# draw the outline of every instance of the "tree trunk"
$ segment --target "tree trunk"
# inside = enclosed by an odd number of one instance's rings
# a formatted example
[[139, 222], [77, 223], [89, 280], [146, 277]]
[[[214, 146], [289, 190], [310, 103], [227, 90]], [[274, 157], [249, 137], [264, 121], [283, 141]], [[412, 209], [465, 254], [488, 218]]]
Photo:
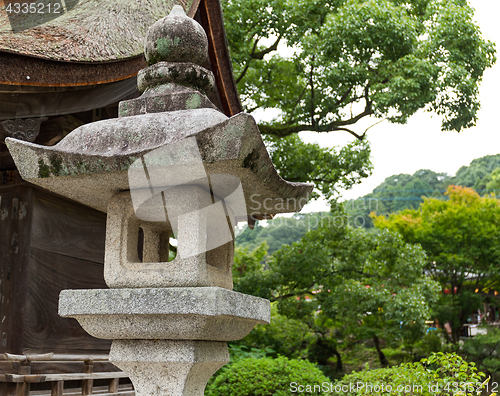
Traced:
[[378, 355], [380, 363], [383, 367], [390, 365], [386, 357], [382, 351], [380, 347], [379, 339], [377, 335], [374, 335], [373, 339]]
[[460, 337], [461, 326], [457, 328], [456, 327], [452, 327], [452, 343], [454, 344], [458, 344]]
[[333, 353], [336, 357], [336, 372], [341, 372], [343, 368], [342, 363], [341, 356], [338, 350], [333, 350]]

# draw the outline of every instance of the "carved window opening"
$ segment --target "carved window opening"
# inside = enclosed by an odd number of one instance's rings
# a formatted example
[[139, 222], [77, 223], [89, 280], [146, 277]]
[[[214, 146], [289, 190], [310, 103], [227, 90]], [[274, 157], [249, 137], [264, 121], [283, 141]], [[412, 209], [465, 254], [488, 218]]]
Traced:
[[138, 261], [144, 263], [172, 262], [175, 258], [177, 254], [177, 241], [171, 230], [160, 229], [153, 226], [143, 224], [139, 226], [137, 242], [137, 253]]

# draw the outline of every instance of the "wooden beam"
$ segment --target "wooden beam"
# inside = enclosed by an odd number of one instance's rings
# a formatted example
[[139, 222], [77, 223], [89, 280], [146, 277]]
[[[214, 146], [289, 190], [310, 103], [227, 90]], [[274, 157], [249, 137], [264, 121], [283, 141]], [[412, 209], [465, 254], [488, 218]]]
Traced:
[[201, 0], [199, 7], [201, 23], [205, 28], [209, 44], [209, 57], [216, 80], [217, 87], [223, 108], [223, 112], [228, 116], [232, 116], [243, 111], [238, 95], [236, 85], [233, 74], [231, 61], [226, 39], [221, 6], [219, 0]]
[[0, 85], [35, 87], [73, 87], [104, 84], [120, 81], [136, 76], [139, 70], [147, 66], [142, 54], [136, 57], [116, 62], [95, 62], [91, 63], [81, 62], [63, 62], [38, 58], [0, 51]]

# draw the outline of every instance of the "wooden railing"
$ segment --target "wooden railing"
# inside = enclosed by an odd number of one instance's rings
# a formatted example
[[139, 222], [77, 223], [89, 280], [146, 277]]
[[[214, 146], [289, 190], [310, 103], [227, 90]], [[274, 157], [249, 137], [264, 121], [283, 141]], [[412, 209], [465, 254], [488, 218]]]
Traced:
[[[94, 361], [107, 362], [107, 357], [85, 357], [81, 355], [57, 355], [52, 354], [24, 355], [18, 355], [8, 354], [0, 355], [2, 361], [18, 363], [17, 373], [0, 373], [0, 396], [44, 396], [88, 395], [111, 396], [135, 396], [131, 383], [120, 384], [120, 378], [128, 378], [126, 374], [120, 371], [94, 372]], [[65, 364], [79, 362], [84, 362], [83, 372], [73, 373], [32, 373], [32, 362], [43, 362], [58, 363], [63, 370]], [[93, 382], [98, 380], [102, 384], [96, 387]], [[65, 386], [70, 381], [78, 386]], [[43, 383], [47, 384], [43, 386], [33, 385]], [[102, 383], [107, 383], [103, 387]]]

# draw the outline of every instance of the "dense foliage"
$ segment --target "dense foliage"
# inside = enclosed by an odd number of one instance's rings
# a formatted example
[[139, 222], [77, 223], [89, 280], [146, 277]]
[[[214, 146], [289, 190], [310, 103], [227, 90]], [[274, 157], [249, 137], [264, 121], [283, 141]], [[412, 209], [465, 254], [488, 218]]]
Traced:
[[460, 329], [470, 315], [479, 309], [485, 297], [483, 293], [497, 285], [500, 278], [500, 201], [492, 197], [481, 197], [470, 188], [450, 186], [447, 191], [448, 200], [426, 198], [417, 210], [409, 209], [387, 217], [381, 216], [375, 217], [374, 221], [377, 228], [390, 230], [399, 232], [407, 243], [420, 243], [427, 254], [425, 272], [440, 283], [442, 292], [439, 303], [434, 312], [441, 323], [450, 322], [453, 330], [453, 341], [457, 343]]
[[332, 394], [343, 395], [358, 395], [367, 394], [376, 396], [387, 395], [419, 395], [424, 396], [479, 395], [483, 389], [489, 395], [491, 390], [490, 385], [485, 378], [485, 374], [478, 371], [474, 363], [469, 363], [456, 354], [449, 354], [437, 353], [416, 363], [408, 363], [393, 367], [373, 370], [368, 370], [347, 375], [333, 388], [340, 390]]
[[423, 197], [446, 199], [445, 193], [448, 186], [453, 184], [472, 188], [482, 195], [493, 193], [500, 194], [500, 154], [482, 157], [474, 160], [467, 166], [462, 166], [457, 172], [455, 176], [451, 176], [445, 173], [437, 173], [430, 170], [419, 170], [412, 175], [406, 174], [391, 175], [381, 184], [375, 188], [373, 192], [355, 200], [351, 200], [345, 203], [346, 210], [349, 215], [350, 224], [357, 227], [372, 228], [373, 223], [370, 217], [370, 212], [375, 212], [380, 215], [385, 215], [407, 209], [417, 209], [423, 201]]
[[403, 394], [427, 396], [474, 396], [482, 394], [494, 396], [498, 385], [490, 381], [483, 372], [479, 372], [475, 364], [468, 362], [454, 353], [434, 353], [416, 363], [406, 363], [388, 368], [365, 370], [346, 375], [339, 381], [334, 381], [324, 376], [318, 368], [310, 362], [283, 357], [273, 358], [258, 356], [239, 359], [222, 368], [210, 382], [205, 391], [205, 396], [252, 396], [256, 395], [263, 396], [288, 395], [292, 393], [298, 393], [306, 395], [383, 395], [399, 395]]
[[367, 141], [355, 141], [339, 149], [333, 148], [322, 148], [317, 143], [303, 143], [297, 134], [280, 138], [269, 136], [265, 138], [272, 161], [284, 179], [293, 182], [301, 182], [306, 181], [314, 183], [316, 187], [312, 197], [317, 197], [321, 194], [328, 199], [335, 199], [341, 189], [348, 189], [357, 184], [371, 174], [372, 166], [370, 159], [370, 147]]
[[[271, 307], [271, 323], [267, 325], [256, 325], [255, 327], [245, 339], [238, 342], [231, 343], [232, 347], [239, 346], [244, 347], [248, 350], [254, 349], [263, 350], [268, 349], [266, 355], [271, 357], [284, 356], [290, 358], [304, 358], [310, 345], [315, 339], [314, 335], [312, 334], [308, 325], [302, 321], [290, 318], [279, 314], [277, 311], [275, 302]], [[317, 359], [309, 359], [313, 362]], [[332, 357], [331, 353], [328, 358]]]
[[[482, 38], [479, 28], [473, 21], [473, 11], [464, 0], [297, 0], [223, 0], [225, 26], [237, 85], [244, 108], [248, 113], [258, 109], [272, 109], [278, 114], [272, 121], [261, 123], [260, 128], [272, 147], [272, 158], [282, 176], [288, 180], [315, 182], [318, 191], [332, 198], [339, 188], [348, 188], [370, 173], [369, 146], [363, 140], [365, 132], [357, 125], [361, 120], [372, 116], [372, 124], [384, 119], [397, 123], [404, 123], [421, 108], [442, 116], [442, 129], [458, 131], [475, 125], [478, 108], [478, 87], [485, 69], [492, 66], [495, 60], [494, 44]], [[338, 150], [305, 143], [295, 134], [300, 131], [332, 132], [341, 131], [352, 133], [358, 140]]]
[[[214, 381], [210, 383], [205, 391], [205, 396], [252, 396], [256, 395], [263, 396], [288, 396], [294, 384], [315, 384], [330, 383], [329, 379], [323, 375], [321, 371], [308, 361], [289, 359], [285, 357], [279, 357], [277, 358], [249, 358], [240, 360], [223, 368]], [[328, 393], [324, 392], [309, 391], [305, 390], [300, 394], [307, 395], [324, 395]]]
[[264, 243], [267, 245], [267, 253], [272, 254], [284, 244], [290, 245], [295, 242], [301, 239], [308, 231], [317, 229], [323, 219], [331, 216], [330, 212], [318, 212], [306, 214], [298, 213], [291, 217], [278, 217], [272, 220], [268, 220], [265, 227], [261, 225], [257, 224], [254, 229], [246, 227], [241, 234], [237, 235], [236, 242], [237, 249], [245, 249], [252, 250]]
[[491, 183], [488, 187], [488, 183], [492, 181], [493, 175], [494, 173], [496, 179], [500, 170], [500, 154], [496, 155], [486, 156], [472, 161], [470, 165], [461, 167], [457, 172], [456, 176], [451, 181], [452, 184], [459, 185], [472, 188], [482, 195], [493, 192], [496, 196], [500, 191]]
[[467, 339], [464, 343], [462, 351], [469, 361], [473, 361], [478, 365], [479, 369], [491, 376], [493, 381], [498, 383], [500, 380], [500, 329], [495, 327], [489, 327], [487, 334], [480, 334], [472, 338]]
[[[473, 21], [473, 11], [464, 0], [337, 0], [333, 1], [313, 0], [305, 2], [294, 0], [253, 0], [237, 1], [227, 0], [223, 2], [227, 34], [238, 88], [247, 112], [257, 108], [278, 108], [281, 114], [272, 122], [262, 126], [263, 133], [284, 136], [303, 130], [323, 132], [346, 131], [358, 136], [351, 127], [363, 117], [372, 116], [388, 119], [392, 122], [405, 123], [410, 116], [423, 107], [443, 116], [442, 130], [460, 130], [474, 125], [479, 104], [477, 99], [478, 85], [485, 69], [491, 66], [495, 59], [494, 44], [482, 38], [480, 31]], [[278, 44], [286, 45], [292, 53], [288, 58], [277, 52]]]
[[333, 335], [325, 329], [335, 326], [360, 337], [373, 339], [382, 364], [388, 364], [379, 346], [379, 337], [383, 336], [412, 345], [422, 336], [425, 330], [424, 322], [429, 317], [429, 305], [437, 298], [437, 285], [423, 274], [425, 255], [419, 246], [405, 244], [397, 234], [388, 232], [373, 234], [347, 227], [340, 212], [336, 215], [325, 219], [320, 227], [305, 234], [299, 242], [284, 246], [273, 254], [266, 262], [259, 265], [247, 265], [245, 271], [240, 271], [236, 268], [235, 290], [269, 299], [276, 302], [280, 314], [307, 324], [323, 348], [340, 358], [331, 339]]

